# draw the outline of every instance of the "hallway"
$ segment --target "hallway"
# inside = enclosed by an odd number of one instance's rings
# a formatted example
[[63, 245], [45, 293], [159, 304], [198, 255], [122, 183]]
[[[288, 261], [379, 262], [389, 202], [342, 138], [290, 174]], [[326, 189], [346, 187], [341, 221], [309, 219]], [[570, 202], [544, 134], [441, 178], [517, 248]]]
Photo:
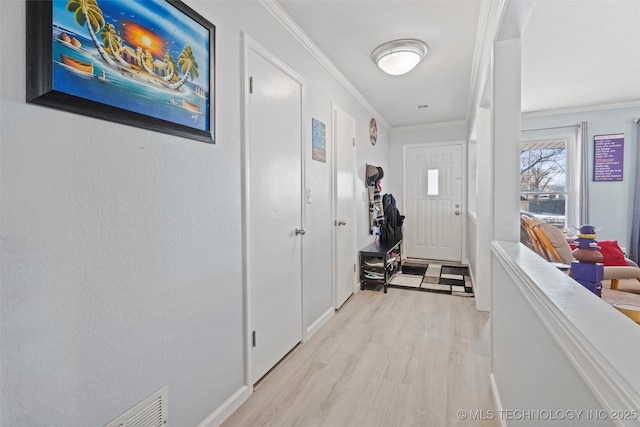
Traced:
[[457, 425], [498, 426], [498, 420], [461, 420], [457, 412], [486, 414], [495, 409], [490, 388], [489, 369], [489, 314], [475, 310], [475, 299], [389, 287], [388, 295], [372, 289], [354, 294], [328, 323], [306, 343], [299, 346], [264, 379], [252, 396], [223, 425], [227, 427], [238, 426], [451, 426]]

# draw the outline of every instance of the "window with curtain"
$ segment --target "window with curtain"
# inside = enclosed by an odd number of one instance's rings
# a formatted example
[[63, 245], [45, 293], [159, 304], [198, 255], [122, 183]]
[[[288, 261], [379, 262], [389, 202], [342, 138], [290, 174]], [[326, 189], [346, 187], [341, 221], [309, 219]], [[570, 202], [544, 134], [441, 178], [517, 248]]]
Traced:
[[588, 122], [582, 122], [576, 125], [562, 126], [523, 130], [521, 134], [521, 209], [550, 223], [574, 232], [583, 224], [588, 223], [588, 169], [587, 165], [588, 149]]

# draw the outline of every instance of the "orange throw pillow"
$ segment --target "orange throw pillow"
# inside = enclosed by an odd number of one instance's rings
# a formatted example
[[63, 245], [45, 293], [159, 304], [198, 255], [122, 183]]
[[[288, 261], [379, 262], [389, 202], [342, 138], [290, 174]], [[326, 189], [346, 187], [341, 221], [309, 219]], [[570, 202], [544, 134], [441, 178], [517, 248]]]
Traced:
[[597, 244], [601, 249], [600, 251], [603, 256], [603, 260], [601, 262], [606, 266], [627, 266], [629, 265], [625, 258], [624, 254], [618, 244], [617, 240], [602, 240], [597, 242]]

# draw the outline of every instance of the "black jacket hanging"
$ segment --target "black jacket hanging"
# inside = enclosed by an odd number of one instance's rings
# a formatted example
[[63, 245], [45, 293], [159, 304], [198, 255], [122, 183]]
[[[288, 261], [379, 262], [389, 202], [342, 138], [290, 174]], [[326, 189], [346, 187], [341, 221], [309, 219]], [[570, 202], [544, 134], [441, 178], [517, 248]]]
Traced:
[[403, 239], [402, 226], [405, 216], [399, 214], [399, 210], [397, 208], [395, 199], [392, 194], [385, 194], [382, 199], [384, 212], [384, 221], [381, 227], [381, 234], [380, 239], [383, 244], [394, 244]]

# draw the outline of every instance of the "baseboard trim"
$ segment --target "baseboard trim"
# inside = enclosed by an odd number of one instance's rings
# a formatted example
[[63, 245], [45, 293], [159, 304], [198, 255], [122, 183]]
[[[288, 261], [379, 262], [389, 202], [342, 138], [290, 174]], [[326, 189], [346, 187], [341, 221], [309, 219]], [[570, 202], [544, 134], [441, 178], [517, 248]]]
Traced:
[[475, 295], [476, 290], [475, 281], [475, 273], [471, 264], [469, 262], [468, 266], [469, 274], [472, 284], [472, 287]]
[[306, 337], [307, 340], [313, 336], [322, 326], [328, 322], [328, 320], [332, 318], [335, 313], [335, 308], [331, 307], [323, 314], [311, 325], [307, 328]]
[[197, 427], [218, 427], [238, 409], [250, 396], [252, 392], [252, 388], [246, 385], [244, 385], [230, 397], [204, 420]]
[[498, 420], [501, 427], [507, 427], [506, 420], [502, 417], [500, 415], [504, 409], [502, 406], [502, 404], [497, 386], [495, 379], [494, 373], [490, 373], [490, 384], [492, 393], [496, 407], [497, 411], [495, 415]]
[[[471, 282], [474, 295], [478, 296], [477, 295], [476, 283], [475, 278], [475, 272], [474, 272], [471, 264], [469, 263], [468, 265], [469, 275]], [[478, 298], [474, 298], [475, 300], [476, 310], [481, 311], [489, 312], [489, 310], [487, 310], [483, 307], [481, 307], [479, 303]]]

